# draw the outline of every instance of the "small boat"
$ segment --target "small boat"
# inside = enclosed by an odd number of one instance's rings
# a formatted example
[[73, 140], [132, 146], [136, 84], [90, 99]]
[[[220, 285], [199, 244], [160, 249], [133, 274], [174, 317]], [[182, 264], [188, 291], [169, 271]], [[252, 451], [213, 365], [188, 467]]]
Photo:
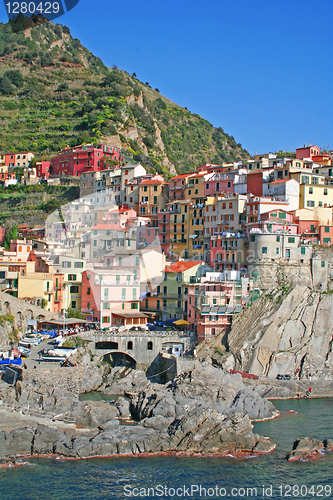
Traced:
[[78, 351], [77, 350], [76, 348], [55, 348], [53, 349], [48, 349], [45, 354], [48, 356], [66, 357], [66, 358], [70, 356], [72, 354]]
[[42, 355], [41, 359], [42, 361], [63, 362], [67, 359], [64, 355], [64, 357], [56, 356], [54, 356]]
[[24, 347], [20, 346], [19, 346], [17, 350], [18, 351], [21, 353], [21, 357], [29, 357], [31, 353], [31, 351], [30, 350]]
[[0, 359], [0, 365], [20, 365], [22, 364], [22, 360], [21, 358], [15, 359], [5, 358], [7, 359]]

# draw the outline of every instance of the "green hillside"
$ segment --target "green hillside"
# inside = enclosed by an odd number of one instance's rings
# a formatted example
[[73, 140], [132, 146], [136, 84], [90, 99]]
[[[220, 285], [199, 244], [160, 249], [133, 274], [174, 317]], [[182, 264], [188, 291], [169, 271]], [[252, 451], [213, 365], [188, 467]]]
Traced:
[[[173, 103], [161, 95], [158, 90], [142, 83], [136, 77], [116, 68], [108, 68], [76, 39], [72, 38], [67, 27], [45, 21], [20, 19], [13, 25], [0, 23], [0, 150], [14, 152], [30, 150], [44, 158], [48, 158], [64, 146], [91, 141], [98, 143], [103, 141], [121, 146], [129, 160], [139, 161], [161, 173], [167, 174], [187, 171], [204, 162], [216, 163], [227, 162], [249, 157], [248, 153], [220, 128], [214, 128], [208, 121]], [[26, 29], [21, 32], [22, 22], [26, 24]]]

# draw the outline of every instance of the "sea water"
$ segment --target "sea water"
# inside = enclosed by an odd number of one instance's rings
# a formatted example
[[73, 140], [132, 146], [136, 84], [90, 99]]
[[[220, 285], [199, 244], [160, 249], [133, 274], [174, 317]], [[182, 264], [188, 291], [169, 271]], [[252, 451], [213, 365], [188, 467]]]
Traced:
[[[139, 498], [234, 498], [238, 500], [244, 498], [272, 499], [287, 498], [333, 498], [333, 452], [314, 462], [286, 462], [285, 455], [292, 450], [293, 440], [306, 436], [322, 439], [333, 438], [333, 423], [332, 416], [333, 400], [329, 399], [298, 400], [276, 401], [275, 405], [282, 413], [281, 417], [273, 420], [256, 423], [254, 431], [262, 435], [271, 437], [277, 444], [276, 450], [268, 455], [240, 460], [231, 457], [221, 458], [193, 457], [171, 457], [92, 459], [71, 461], [60, 459], [29, 459], [30, 465], [0, 470], [0, 500], [6, 500], [16, 498], [27, 500], [93, 500]], [[283, 413], [293, 409], [296, 413]]]

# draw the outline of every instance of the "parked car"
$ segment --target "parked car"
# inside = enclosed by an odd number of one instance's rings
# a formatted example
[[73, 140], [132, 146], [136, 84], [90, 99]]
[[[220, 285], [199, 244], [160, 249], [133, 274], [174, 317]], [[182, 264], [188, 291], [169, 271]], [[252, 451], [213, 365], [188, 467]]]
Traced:
[[276, 378], [276, 379], [281, 380], [291, 380], [291, 376], [288, 374], [284, 375], [282, 374], [278, 374]]

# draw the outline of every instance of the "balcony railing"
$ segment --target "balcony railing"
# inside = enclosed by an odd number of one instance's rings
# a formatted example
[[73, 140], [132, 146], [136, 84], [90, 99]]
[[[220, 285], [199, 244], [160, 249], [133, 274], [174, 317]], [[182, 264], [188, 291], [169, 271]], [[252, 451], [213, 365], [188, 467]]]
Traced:
[[95, 313], [94, 309], [88, 308], [81, 308], [81, 311], [82, 313], [93, 314]]

